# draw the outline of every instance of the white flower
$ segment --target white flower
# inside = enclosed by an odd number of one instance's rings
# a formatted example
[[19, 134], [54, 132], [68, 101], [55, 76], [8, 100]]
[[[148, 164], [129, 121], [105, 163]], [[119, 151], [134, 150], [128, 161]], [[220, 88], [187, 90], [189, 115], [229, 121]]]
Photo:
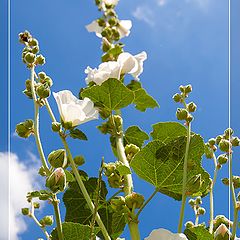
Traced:
[[156, 229], [152, 231], [148, 237], [143, 240], [188, 240], [186, 236], [182, 233], [177, 233], [175, 234], [171, 232], [168, 230], [161, 228], [160, 229]]
[[94, 104], [89, 98], [85, 98], [82, 100], [77, 99], [69, 90], [65, 90], [55, 93], [53, 91], [53, 95], [57, 103], [58, 108], [61, 118], [64, 122], [72, 122], [73, 127], [83, 123], [91, 120], [98, 119], [98, 111], [94, 108]]
[[98, 69], [95, 68], [93, 69], [89, 67], [88, 66], [84, 73], [88, 74], [85, 80], [87, 84], [91, 82], [92, 81], [96, 83], [97, 85], [101, 85], [102, 83], [110, 78], [114, 78], [119, 79], [120, 77], [120, 68], [121, 70], [119, 63], [115, 61], [107, 61], [109, 62], [105, 62], [99, 65]]
[[147, 59], [147, 55], [144, 51], [134, 56], [129, 53], [125, 52], [120, 54], [117, 61], [118, 61], [121, 66], [121, 73], [128, 73], [132, 75], [136, 80], [139, 80], [138, 76], [143, 72], [143, 61]]
[[98, 22], [96, 21], [91, 22], [90, 24], [86, 25], [86, 30], [87, 28], [88, 32], [95, 32], [96, 36], [101, 37], [99, 38], [103, 37], [101, 35], [103, 28], [99, 26]]
[[113, 6], [117, 5], [119, 0], [102, 0], [103, 3], [109, 5], [115, 5]]

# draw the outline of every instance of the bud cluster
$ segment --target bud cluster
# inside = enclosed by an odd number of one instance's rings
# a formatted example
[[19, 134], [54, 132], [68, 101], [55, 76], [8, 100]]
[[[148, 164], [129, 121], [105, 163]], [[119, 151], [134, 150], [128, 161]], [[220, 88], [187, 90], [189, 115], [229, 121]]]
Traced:
[[178, 103], [182, 103], [184, 106], [184, 108], [177, 108], [176, 115], [177, 119], [186, 121], [186, 124], [189, 124], [193, 119], [193, 117], [191, 113], [196, 111], [197, 107], [195, 103], [193, 102], [191, 102], [187, 104], [185, 101], [189, 94], [190, 93], [192, 92], [192, 87], [193, 86], [189, 85], [184, 86], [182, 85], [179, 87], [180, 93], [176, 93], [173, 97], [173, 100]]
[[115, 115], [111, 117], [105, 122], [101, 124], [103, 125], [99, 126], [98, 125], [98, 129], [104, 134], [109, 134], [113, 136], [115, 136], [115, 135], [120, 133], [122, 130], [122, 120], [121, 116], [117, 115]]
[[[233, 176], [233, 185], [235, 189], [236, 189], [240, 188], [240, 176]], [[229, 180], [228, 178], [223, 178], [222, 181], [223, 184], [228, 186], [230, 181]]]
[[137, 152], [138, 153], [140, 150], [141, 149], [137, 146], [133, 144], [127, 144], [125, 147], [125, 153], [128, 161], [131, 162], [131, 161]]
[[27, 31], [25, 31], [19, 34], [19, 42], [25, 45], [25, 47], [23, 50], [22, 54], [22, 58], [23, 62], [28, 66], [26, 67], [30, 67], [33, 65], [41, 65], [45, 64], [45, 59], [42, 54], [38, 54], [39, 52], [39, 45], [37, 39], [33, 38], [31, 34]]
[[27, 119], [27, 120], [16, 125], [16, 130], [15, 130], [19, 137], [26, 138], [27, 138], [32, 134], [34, 134], [34, 125], [33, 120], [29, 119]]

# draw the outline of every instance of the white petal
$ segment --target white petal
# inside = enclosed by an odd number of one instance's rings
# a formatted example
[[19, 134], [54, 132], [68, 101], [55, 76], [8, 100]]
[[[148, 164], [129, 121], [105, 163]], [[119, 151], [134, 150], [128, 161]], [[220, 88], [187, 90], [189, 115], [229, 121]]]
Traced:
[[104, 3], [108, 5], [117, 5], [119, 0], [103, 0]]
[[120, 36], [120, 38], [122, 38], [129, 35], [130, 34], [130, 30], [132, 26], [132, 24], [131, 20], [121, 20], [120, 19], [119, 24], [117, 28], [119, 32]]
[[86, 30], [87, 28], [88, 32], [95, 32], [97, 36], [101, 38], [102, 37], [101, 35], [102, 31], [102, 27], [99, 26], [97, 21], [94, 21], [90, 23], [91, 24], [86, 25]]
[[128, 73], [132, 74], [133, 77], [137, 80], [139, 80], [138, 76], [143, 72], [143, 62], [147, 59], [147, 55], [146, 52], [142, 51], [144, 52], [141, 52], [141, 53], [134, 56], [137, 61], [138, 65], [137, 63], [137, 68], [134, 69], [130, 72]]
[[137, 60], [129, 53], [125, 52], [120, 54], [117, 61], [118, 61], [121, 66], [121, 73], [126, 73], [133, 72], [137, 71], [138, 67], [138, 63]]
[[175, 234], [166, 229], [160, 228], [161, 229], [156, 229], [152, 231], [148, 237], [143, 240], [188, 240], [186, 236], [184, 234], [180, 233], [181, 234], [177, 233]]

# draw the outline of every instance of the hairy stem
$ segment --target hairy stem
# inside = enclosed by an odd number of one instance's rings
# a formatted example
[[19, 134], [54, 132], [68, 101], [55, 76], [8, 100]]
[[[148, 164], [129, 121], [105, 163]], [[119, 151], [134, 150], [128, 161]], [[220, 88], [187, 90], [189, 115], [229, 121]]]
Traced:
[[184, 161], [183, 178], [182, 196], [182, 202], [181, 206], [179, 222], [178, 227], [178, 232], [181, 233], [182, 231], [183, 222], [184, 218], [184, 214], [186, 202], [187, 197], [186, 194], [187, 176], [187, 170], [188, 156], [190, 143], [191, 137], [191, 123], [188, 124], [187, 135], [187, 140], [185, 154]]
[[235, 191], [233, 183], [233, 179], [232, 162], [232, 154], [230, 151], [229, 156], [229, 163], [230, 179], [230, 187], [232, 195], [233, 206], [234, 212], [234, 217], [232, 229], [232, 239], [235, 239], [237, 229], [238, 217], [237, 201], [236, 198]]
[[52, 203], [54, 207], [55, 218], [56, 220], [57, 228], [58, 238], [59, 240], [63, 240], [64, 239], [63, 234], [61, 219], [59, 205], [59, 200], [57, 198], [56, 194], [54, 194]]
[[209, 227], [209, 231], [212, 235], [213, 231], [213, 227], [214, 213], [214, 201], [213, 192], [214, 186], [216, 182], [218, 170], [217, 164], [217, 160], [215, 154], [213, 153], [214, 166], [215, 166], [214, 172], [214, 176], [211, 184], [210, 191], [210, 218]]
[[156, 194], [158, 191], [158, 189], [155, 189], [155, 190], [151, 195], [144, 203], [140, 209], [138, 211], [136, 215], [138, 218], [139, 215], [146, 206], [152, 199]]
[[[71, 166], [75, 177], [78, 184], [89, 207], [92, 212], [93, 214], [95, 210], [95, 207], [87, 191], [76, 166], [73, 159], [67, 143], [65, 137], [64, 137], [60, 134], [61, 139], [65, 148], [67, 152], [70, 163]], [[96, 220], [102, 232], [105, 239], [106, 240], [111, 240], [111, 239], [98, 213], [96, 213]]]
[[47, 175], [51, 174], [50, 173], [45, 157], [42, 146], [39, 131], [39, 106], [37, 102], [37, 98], [35, 90], [35, 85], [34, 74], [35, 76], [34, 66], [32, 66], [31, 69], [31, 90], [33, 98], [34, 106], [34, 134], [36, 143], [40, 157], [41, 161], [45, 171], [46, 171]]

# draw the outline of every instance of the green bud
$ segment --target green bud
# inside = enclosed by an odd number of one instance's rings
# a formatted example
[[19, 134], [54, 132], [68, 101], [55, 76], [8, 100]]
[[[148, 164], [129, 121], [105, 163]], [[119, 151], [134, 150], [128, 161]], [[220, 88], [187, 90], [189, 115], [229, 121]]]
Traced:
[[30, 214], [30, 212], [29, 208], [22, 208], [21, 210], [23, 215], [25, 215], [25, 216]]
[[216, 143], [216, 140], [213, 138], [212, 138], [208, 140], [209, 145], [212, 146]]
[[196, 205], [201, 205], [202, 203], [202, 199], [199, 195], [198, 197], [196, 197], [195, 201]]
[[106, 25], [105, 20], [103, 18], [99, 18], [98, 20], [97, 18], [97, 22], [100, 27], [105, 27]]
[[44, 84], [39, 85], [36, 89], [36, 92], [40, 98], [47, 98], [49, 97], [51, 92], [49, 86]]
[[38, 45], [38, 43], [37, 39], [33, 38], [31, 39], [30, 39], [28, 43], [30, 47], [31, 45], [33, 47]]
[[120, 38], [120, 34], [118, 30], [114, 29], [112, 29], [112, 33], [115, 41], [118, 41]]
[[219, 143], [219, 147], [221, 151], [225, 152], [229, 152], [229, 150], [230, 150], [232, 146], [230, 142], [228, 141], [230, 140], [222, 139]]
[[190, 85], [186, 85], [185, 88], [185, 93], [188, 94], [192, 92], [192, 85], [188, 84]]
[[233, 145], [235, 147], [240, 145], [240, 139], [238, 137], [233, 137], [231, 140], [232, 147]]
[[112, 32], [111, 34], [111, 29], [107, 27], [103, 29], [102, 34], [101, 32], [102, 37], [106, 37], [108, 40], [109, 36], [111, 36]]
[[194, 199], [190, 199], [188, 202], [191, 207], [192, 207], [196, 204]]
[[48, 161], [52, 167], [57, 168], [65, 168], [67, 164], [67, 157], [65, 149], [57, 149], [59, 150], [52, 151], [48, 156]]
[[235, 189], [240, 188], [240, 177], [238, 176], [233, 176], [233, 185]]
[[186, 121], [189, 123], [193, 120], [193, 116], [190, 114], [188, 114]]
[[108, 178], [108, 182], [110, 187], [115, 188], [122, 188], [123, 186], [124, 179], [119, 175], [115, 173], [111, 174]]
[[138, 193], [133, 192], [133, 193], [130, 194], [125, 197], [125, 201], [128, 208], [131, 209], [133, 208], [134, 205], [136, 210], [137, 209], [141, 207], [143, 205], [144, 201], [144, 196]]
[[32, 52], [33, 54], [37, 54], [39, 52], [39, 48], [40, 47], [36, 46], [32, 48]]
[[19, 33], [19, 42], [21, 43], [25, 43], [23, 44], [27, 43], [32, 36], [31, 35], [28, 31], [23, 31], [25, 32]]
[[133, 144], [129, 144], [125, 146], [125, 153], [128, 161], [130, 162], [137, 152], [138, 153], [140, 150], [141, 149], [137, 146]]
[[32, 99], [32, 92], [26, 89], [22, 92], [29, 98]]
[[53, 82], [51, 78], [47, 76], [44, 80], [44, 83], [48, 83], [47, 84], [50, 88], [53, 84]]
[[52, 215], [48, 215], [44, 217], [39, 221], [42, 226], [51, 226], [53, 223], [54, 222], [53, 217]]
[[229, 184], [229, 179], [228, 178], [225, 178], [221, 179], [221, 180], [223, 184], [228, 186]]
[[118, 132], [122, 131], [121, 130], [122, 125], [123, 121], [121, 117], [122, 116], [116, 115], [113, 116], [113, 117], [115, 124], [115, 126]]
[[188, 111], [187, 110], [182, 108], [178, 108], [176, 114], [177, 119], [180, 120], [187, 120], [188, 115]]
[[185, 93], [185, 86], [181, 85], [179, 86], [179, 90], [183, 93]]
[[61, 124], [63, 127], [64, 128], [68, 130], [72, 128], [72, 122], [63, 122], [61, 119]]
[[115, 172], [116, 168], [116, 164], [114, 163], [109, 163], [107, 164], [105, 163], [103, 164], [104, 174], [108, 177]]
[[47, 77], [45, 72], [39, 72], [38, 75], [39, 78], [43, 80], [44, 79]]
[[218, 135], [216, 138], [216, 144], [218, 145], [223, 138], [223, 136], [222, 135]]
[[101, 0], [95, 0], [95, 4], [98, 6], [101, 2]]
[[231, 136], [232, 136], [234, 132], [231, 128], [227, 128], [224, 132], [224, 137], [227, 139], [231, 138]]
[[39, 209], [40, 207], [40, 203], [36, 202], [34, 202], [33, 205], [35, 209]]
[[64, 170], [61, 168], [57, 168], [46, 180], [46, 187], [47, 187], [54, 193], [55, 193], [59, 191], [64, 191], [64, 190], [66, 186], [66, 176]]
[[112, 199], [111, 198], [110, 204], [111, 202], [111, 208], [116, 212], [118, 212], [122, 210], [125, 205], [125, 198], [122, 196], [118, 196], [116, 197]]
[[29, 52], [25, 55], [24, 59], [27, 63], [31, 64], [34, 63], [34, 62], [36, 58], [35, 54]]
[[188, 228], [194, 227], [194, 223], [192, 221], [188, 221], [185, 223], [185, 227]]
[[25, 82], [26, 89], [31, 91], [31, 84], [32, 86], [31, 82], [33, 82], [29, 79], [28, 78]]
[[52, 122], [52, 131], [55, 132], [59, 132], [61, 128], [61, 123], [57, 122]]
[[36, 58], [36, 62], [35, 60], [36, 65], [40, 64], [38, 65], [44, 65], [45, 63], [45, 57], [44, 59], [43, 55], [39, 54], [41, 55], [38, 55]]
[[217, 159], [219, 164], [221, 164], [222, 165], [227, 163], [228, 162], [228, 158], [226, 154], [223, 154], [219, 155]]
[[191, 103], [187, 104], [187, 108], [189, 112], [195, 112], [197, 108], [196, 104], [193, 102], [189, 102]]
[[73, 157], [75, 158], [73, 159], [75, 164], [78, 166], [80, 166], [84, 164], [85, 162], [85, 160], [83, 156], [75, 156], [77, 157]]
[[182, 97], [181, 94], [177, 93], [173, 96], [173, 100], [176, 102], [181, 102], [182, 101]]
[[38, 174], [42, 176], [46, 176], [47, 174], [44, 167], [42, 165], [39, 169]]
[[213, 150], [208, 146], [210, 145], [206, 144], [205, 145], [204, 149], [206, 158], [211, 159], [213, 158]]
[[197, 211], [197, 214], [199, 215], [203, 215], [207, 212], [206, 211], [203, 207], [199, 207]]
[[240, 192], [238, 192], [237, 197], [238, 201], [240, 201]]
[[213, 222], [214, 230], [215, 230], [222, 224], [226, 225], [227, 226], [231, 225], [230, 226], [230, 227], [232, 226], [232, 222], [223, 215], [220, 215], [216, 216]]
[[231, 234], [225, 224], [221, 224], [216, 230], [214, 234], [214, 240], [228, 240], [231, 238], [228, 238], [232, 235]]
[[110, 18], [108, 21], [108, 22], [110, 25], [111, 26], [116, 26], [118, 24], [118, 20], [115, 18]]
[[19, 136], [23, 138], [27, 138], [34, 132], [34, 128], [33, 121], [30, 119], [29, 119], [24, 122], [22, 122], [16, 125], [16, 132], [18, 135]]

